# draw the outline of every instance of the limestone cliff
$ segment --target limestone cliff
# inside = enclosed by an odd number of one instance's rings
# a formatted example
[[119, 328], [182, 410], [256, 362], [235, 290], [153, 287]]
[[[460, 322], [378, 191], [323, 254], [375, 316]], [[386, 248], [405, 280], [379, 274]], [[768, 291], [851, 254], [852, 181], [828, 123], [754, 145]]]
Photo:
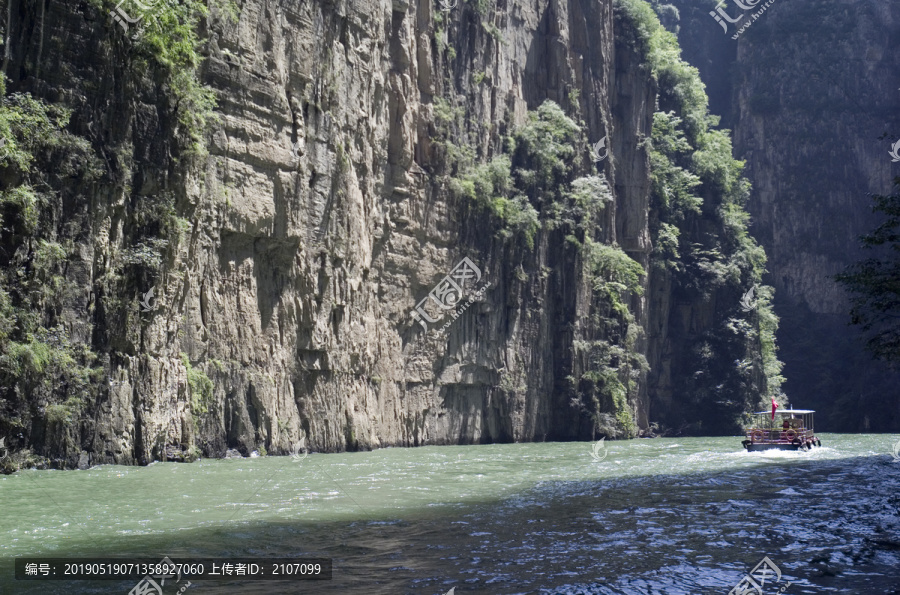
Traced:
[[[679, 271], [651, 273], [657, 224], [667, 216], [651, 201], [651, 138], [659, 91], [633, 20], [615, 15], [612, 1], [472, 2], [446, 10], [432, 2], [247, 0], [212, 10], [178, 38], [188, 45], [196, 29], [200, 61], [174, 55], [184, 48], [149, 29], [172, 27], [182, 13], [157, 13], [157, 22], [133, 40], [103, 1], [40, 3], [6, 0], [4, 69], [10, 92], [26, 92], [73, 109], [65, 134], [86, 139], [100, 174], [53, 178], [41, 224], [63, 253], [50, 267], [65, 290], [44, 302], [42, 327], [62, 329], [54, 342], [43, 335], [17, 338], [17, 354], [53, 346], [68, 353], [85, 349], [83, 380], [71, 380], [65, 358], [50, 359], [6, 388], [0, 430], [14, 450], [48, 457], [54, 464], [145, 463], [179, 450], [219, 457], [228, 448], [285, 453], [300, 443], [319, 452], [401, 445], [580, 439], [647, 430], [651, 421], [681, 425], [679, 388], [689, 389], [701, 373], [735, 412], [767, 391], [754, 319], [737, 323], [738, 298], [755, 282], [746, 263], [733, 265], [705, 290], [680, 288]], [[529, 123], [547, 99], [562, 107], [573, 123], [563, 177], [573, 192], [547, 188], [580, 204], [576, 190], [590, 186], [592, 210], [548, 225], [551, 204], [523, 194], [504, 202], [540, 216], [533, 238], [505, 233], [496, 202], [479, 205], [460, 191], [475, 165], [509, 153], [514, 180], [524, 180], [524, 148], [507, 149], [504, 141]], [[451, 322], [445, 335], [425, 331], [410, 313], [464, 256], [477, 266], [487, 289]], [[724, 211], [726, 193], [707, 182], [698, 207], [682, 221], [682, 242], [729, 254]], [[612, 251], [620, 248], [644, 269], [638, 287], [619, 283], [608, 263], [629, 267]], [[202, 129], [203, 89], [189, 85], [191, 72], [214, 92], [215, 119]], [[726, 330], [748, 340], [708, 354], [710, 334]], [[6, 238], [24, 262], [30, 243]], [[590, 149], [605, 137], [608, 154], [600, 160]], [[718, 257], [703, 257], [687, 267], [712, 267]], [[176, 59], [190, 66], [188, 75], [174, 70]], [[706, 358], [692, 369], [688, 356]]]

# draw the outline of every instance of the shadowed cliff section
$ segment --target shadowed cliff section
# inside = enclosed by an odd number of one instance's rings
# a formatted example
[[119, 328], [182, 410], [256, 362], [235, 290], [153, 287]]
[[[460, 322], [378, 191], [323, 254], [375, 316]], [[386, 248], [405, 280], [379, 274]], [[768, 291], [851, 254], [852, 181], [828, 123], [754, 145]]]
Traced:
[[[688, 61], [698, 67], [727, 121], [734, 123], [736, 156], [747, 160], [747, 174], [755, 188], [747, 207], [753, 217], [752, 230], [769, 255], [769, 282], [776, 288], [775, 309], [782, 320], [778, 335], [786, 380], [785, 390], [794, 405], [818, 410], [827, 431], [896, 431], [900, 426], [900, 375], [865, 352], [860, 329], [849, 326], [849, 300], [832, 276], [864, 257], [858, 238], [877, 225], [867, 193], [886, 194], [898, 169], [888, 154], [890, 143], [900, 137], [900, 98], [895, 82], [900, 60], [894, 41], [900, 30], [900, 6], [871, 0], [806, 2], [775, 2], [736, 41], [731, 39], [736, 27], [731, 24], [727, 36], [708, 13], [711, 8], [691, 2], [675, 1], [681, 15], [679, 36]], [[726, 7], [733, 19], [741, 13], [733, 3]]]

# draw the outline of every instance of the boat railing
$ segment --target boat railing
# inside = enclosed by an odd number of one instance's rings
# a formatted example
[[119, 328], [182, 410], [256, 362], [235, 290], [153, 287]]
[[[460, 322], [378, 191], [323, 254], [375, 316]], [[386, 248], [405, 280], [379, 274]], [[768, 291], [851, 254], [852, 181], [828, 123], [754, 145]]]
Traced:
[[765, 441], [785, 441], [790, 442], [796, 439], [804, 440], [808, 438], [812, 438], [814, 434], [812, 429], [802, 427], [795, 429], [791, 428], [786, 430], [777, 428], [751, 428], [746, 430], [746, 434], [747, 438], [756, 442]]

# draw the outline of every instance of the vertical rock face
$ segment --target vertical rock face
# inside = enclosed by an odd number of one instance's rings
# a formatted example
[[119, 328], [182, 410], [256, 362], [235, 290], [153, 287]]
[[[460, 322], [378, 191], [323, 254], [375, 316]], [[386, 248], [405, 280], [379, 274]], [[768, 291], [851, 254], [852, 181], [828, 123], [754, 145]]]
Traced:
[[[650, 265], [648, 138], [657, 92], [635, 49], [617, 43], [611, 1], [543, 0], [535, 4], [463, 5], [446, 12], [427, 1], [242, 2], [236, 23], [212, 13], [202, 79], [215, 90], [218, 116], [204, 157], [193, 160], [167, 140], [179, 126], [177, 105], [154, 83], [152, 69], [135, 85], [133, 49], [105, 13], [90, 5], [47, 5], [46, 12], [9, 0], [13, 48], [6, 69], [13, 90], [27, 90], [74, 106], [73, 128], [89, 139], [108, 164], [107, 176], [92, 188], [66, 188], [76, 254], [77, 286], [62, 315], [74, 338], [101, 353], [104, 376], [89, 408], [93, 416], [66, 429], [58, 442], [40, 437], [60, 429], [34, 422], [27, 445], [50, 457], [88, 452], [93, 462], [145, 462], [161, 457], [166, 445], [193, 446], [216, 457], [229, 448], [285, 453], [301, 441], [321, 451], [408, 445], [591, 438], [595, 427], [588, 415], [573, 406], [567, 378], [580, 368], [572, 343], [590, 332], [591, 285], [581, 261], [559, 233], [539, 231], [533, 249], [498, 237], [495, 225], [480, 211], [448, 190], [448, 145], [435, 142], [438, 101], [466, 107], [461, 134], [483, 159], [498, 152], [502, 139], [548, 98], [578, 113], [591, 143], [607, 137], [610, 157], [600, 164], [613, 206], [601, 215], [602, 241], [618, 244], [646, 269]], [[444, 335], [423, 331], [410, 312], [466, 256], [478, 267], [483, 294], [452, 321]], [[116, 262], [136, 253], [136, 214], [142, 209], [171, 210], [181, 216], [158, 274], [113, 283]], [[666, 281], [649, 297], [635, 296], [631, 305], [640, 326], [670, 317]], [[639, 373], [628, 406], [640, 429], [649, 425], [651, 384]], [[657, 349], [650, 364], [675, 375], [667, 361], [676, 345], [650, 347], [640, 338], [639, 350]]]
[[[202, 227], [208, 248], [201, 286], [190, 290], [185, 304], [211, 302], [206, 311], [185, 315], [209, 335], [196, 343], [190, 359], [221, 359], [232, 372], [218, 433], [248, 449], [259, 442], [283, 450], [304, 431], [315, 448], [330, 450], [398, 445], [585, 437], [585, 427], [561, 390], [573, 339], [562, 330], [586, 313], [585, 286], [574, 261], [555, 253], [549, 235], [540, 235], [534, 255], [526, 258], [497, 241], [484, 218], [454, 199], [438, 176], [447, 172], [442, 148], [432, 143], [435, 97], [466, 105], [468, 139], [483, 155], [547, 98], [565, 105], [572, 89], [580, 88], [592, 138], [615, 129], [614, 153], [627, 153], [618, 215], [626, 223], [608, 228], [610, 242], [619, 228], [632, 251], [646, 251], [646, 157], [632, 159], [638, 133], [646, 134], [653, 103], [646, 81], [627, 74], [629, 63], [615, 65], [610, 4], [549, 2], [480, 14], [463, 7], [435, 16], [432, 3], [312, 3], [289, 10], [276, 3], [245, 3], [238, 27], [222, 29], [209, 61], [209, 79], [222, 97], [223, 127], [213, 138], [204, 204], [214, 204], [222, 192], [232, 200], [219, 203]], [[466, 255], [476, 263], [490, 289], [449, 327], [446, 337], [422, 334], [409, 312]], [[639, 101], [624, 101], [614, 124], [609, 93], [620, 76]], [[299, 146], [296, 158], [289, 154], [292, 141]], [[452, 60], [445, 45], [456, 47]]]
[[[900, 417], [895, 398], [900, 377], [862, 351], [859, 329], [848, 326], [848, 298], [832, 277], [865, 256], [856, 238], [877, 226], [867, 193], [887, 194], [897, 170], [888, 156], [889, 144], [900, 136], [900, 116], [895, 78], [900, 59], [892, 45], [900, 27], [900, 8], [896, 4], [863, 0], [845, 2], [829, 1], [813, 3], [775, 2], [735, 41], [731, 25], [727, 37], [707, 13], [687, 3], [677, 3], [682, 12], [681, 38], [687, 60], [699, 66], [705, 81], [712, 81], [714, 90], [730, 79], [732, 89], [710, 94], [734, 124], [736, 156], [747, 160], [747, 174], [755, 188], [748, 209], [753, 217], [753, 230], [769, 256], [770, 281], [776, 288], [775, 308], [781, 319], [779, 339], [787, 392], [794, 404], [820, 410], [822, 426], [832, 431], [895, 431]], [[734, 18], [740, 11], [731, 4], [726, 8]], [[722, 52], [723, 39], [733, 48]]]
[[[545, 238], [523, 281], [510, 281], [509, 261], [518, 261], [493, 239], [491, 228], [456, 202], [436, 176], [445, 172], [441, 149], [431, 142], [434, 98], [462, 95], [470, 138], [482, 153], [497, 142], [497, 131], [548, 97], [562, 102], [572, 82], [569, 5], [553, 3], [480, 17], [460, 8], [443, 15], [445, 39], [459, 49], [451, 64], [436, 39], [431, 3], [311, 3], [288, 9], [273, 1], [244, 4], [239, 27], [221, 31], [209, 63], [209, 79], [222, 97], [223, 125], [211, 148], [210, 167], [216, 168], [203, 203], [211, 203], [224, 186], [236, 198], [209, 219], [204, 291], [221, 299], [195, 325], [208, 329], [208, 339], [197, 342], [191, 359], [220, 359], [233, 376], [223, 396], [225, 414], [214, 433], [246, 449], [260, 442], [283, 451], [304, 432], [314, 449], [335, 450], [397, 445], [542, 439], [567, 433], [571, 418], [553, 398], [558, 377], [558, 318], [577, 292], [562, 293], [538, 275], [542, 266], [572, 267], [574, 263], [554, 262]], [[422, 333], [409, 312], [465, 255], [473, 259], [490, 289], [449, 327], [446, 338]], [[609, 68], [599, 47], [587, 60], [601, 77]], [[608, 12], [595, 15], [606, 39], [612, 39]], [[500, 38], [491, 37], [482, 21], [500, 28]], [[605, 106], [605, 86], [592, 101]], [[295, 159], [289, 152], [292, 141], [300, 145]], [[482, 83], [473, 82], [474, 73], [483, 73]], [[201, 302], [198, 290], [189, 302]]]

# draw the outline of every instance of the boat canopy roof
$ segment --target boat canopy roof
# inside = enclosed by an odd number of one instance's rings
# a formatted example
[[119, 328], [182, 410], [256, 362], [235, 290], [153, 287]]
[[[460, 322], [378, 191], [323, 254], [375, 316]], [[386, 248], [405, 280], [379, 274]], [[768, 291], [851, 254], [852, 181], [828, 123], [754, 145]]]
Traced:
[[[807, 410], [787, 409], [783, 410], [778, 408], [775, 413], [776, 415], [799, 414], [810, 414], [815, 412], [812, 410]], [[757, 412], [753, 415], [771, 415], [771, 409], [770, 411]]]

